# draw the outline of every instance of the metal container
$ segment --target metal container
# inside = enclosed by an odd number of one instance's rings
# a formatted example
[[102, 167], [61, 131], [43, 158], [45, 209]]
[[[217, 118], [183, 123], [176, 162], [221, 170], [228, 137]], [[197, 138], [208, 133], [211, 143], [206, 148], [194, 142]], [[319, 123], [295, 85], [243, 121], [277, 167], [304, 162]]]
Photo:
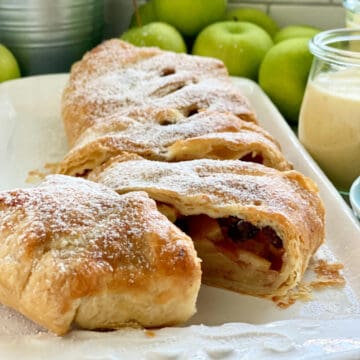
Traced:
[[7, 46], [14, 54], [18, 61], [23, 76], [48, 73], [69, 72], [72, 63], [80, 59], [85, 52], [101, 42], [103, 35], [104, 15], [103, 0], [0, 0], [0, 42]]

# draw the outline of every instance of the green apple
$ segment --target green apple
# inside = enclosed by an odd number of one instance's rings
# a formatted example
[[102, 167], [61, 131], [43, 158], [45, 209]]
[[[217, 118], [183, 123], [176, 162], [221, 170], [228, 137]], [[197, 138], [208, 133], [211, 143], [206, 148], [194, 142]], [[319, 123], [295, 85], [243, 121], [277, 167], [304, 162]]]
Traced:
[[215, 57], [223, 61], [227, 68], [230, 75], [246, 77], [255, 80], [257, 79], [258, 69], [264, 56], [273, 44], [272, 40], [268, 33], [260, 27], [252, 23], [246, 22], [225, 21], [213, 24], [204, 29], [197, 37], [193, 49], [193, 54], [203, 56]]
[[164, 50], [174, 51], [179, 53], [187, 51], [186, 46], [184, 40], [179, 32], [172, 26], [168, 24], [160, 22], [155, 22], [147, 24], [141, 27], [135, 27], [130, 29], [121, 35], [121, 39], [125, 41], [129, 42], [137, 46], [156, 46]]
[[226, 20], [241, 21], [250, 22], [255, 24], [261, 27], [268, 32], [271, 37], [273, 37], [279, 31], [279, 27], [277, 23], [265, 12], [255, 8], [239, 8], [228, 12], [226, 15]]
[[177, 28], [183, 35], [189, 36], [193, 36], [200, 32], [205, 27], [210, 24], [223, 19], [227, 4], [227, 0], [153, 0], [156, 14], [159, 20], [170, 24]]
[[281, 42], [281, 41], [293, 38], [305, 37], [309, 39], [311, 38], [321, 31], [320, 29], [314, 27], [303, 25], [291, 25], [283, 28], [278, 31], [274, 38], [274, 42], [277, 43]]
[[273, 46], [266, 55], [260, 67], [259, 74], [259, 83], [261, 87], [267, 94], [285, 118], [290, 122], [296, 124], [298, 121], [299, 112], [312, 62], [313, 57], [308, 48], [309, 38], [293, 38], [281, 42]]
[[7, 80], [15, 79], [20, 77], [20, 70], [17, 61], [12, 53], [4, 45], [0, 44], [0, 83]]
[[[138, 7], [138, 12], [141, 22], [142, 26], [152, 22], [154, 22], [158, 20], [155, 12], [153, 0], [151, 0], [143, 4]], [[130, 26], [131, 27], [139, 26], [139, 24], [137, 24], [137, 20], [135, 12], [131, 17]]]

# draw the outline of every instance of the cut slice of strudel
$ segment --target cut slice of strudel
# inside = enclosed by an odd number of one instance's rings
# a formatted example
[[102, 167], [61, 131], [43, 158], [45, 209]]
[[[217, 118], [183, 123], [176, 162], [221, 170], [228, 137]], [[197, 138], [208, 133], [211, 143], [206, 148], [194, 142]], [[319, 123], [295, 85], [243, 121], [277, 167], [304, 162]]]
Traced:
[[3, 304], [12, 307], [38, 323], [60, 335], [70, 330], [72, 323], [87, 329], [113, 329], [122, 326], [133, 326], [156, 327], [175, 324], [186, 321], [195, 311], [195, 304], [201, 280], [200, 261], [197, 256], [191, 239], [170, 222], [166, 217], [157, 211], [156, 204], [143, 192], [134, 192], [121, 196], [107, 187], [82, 179], [59, 175], [50, 176], [36, 188], [22, 189], [0, 192], [0, 300]]
[[281, 172], [258, 164], [240, 161], [196, 160], [174, 163], [169, 163], [145, 160], [124, 154], [106, 164], [89, 175], [90, 179], [104, 184], [121, 193], [139, 190], [145, 191], [158, 203], [158, 209], [188, 234], [193, 240], [199, 256], [202, 260], [203, 282], [212, 285], [248, 294], [269, 297], [286, 294], [288, 290], [299, 284], [313, 254], [324, 240], [324, 209], [316, 186], [312, 180], [293, 170]]

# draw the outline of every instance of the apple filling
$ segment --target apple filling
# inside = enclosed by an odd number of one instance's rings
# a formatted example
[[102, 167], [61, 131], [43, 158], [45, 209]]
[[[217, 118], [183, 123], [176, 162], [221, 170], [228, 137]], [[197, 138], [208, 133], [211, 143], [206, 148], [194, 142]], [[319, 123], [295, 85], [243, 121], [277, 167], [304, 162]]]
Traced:
[[205, 240], [211, 241], [217, 249], [234, 261], [248, 264], [262, 271], [272, 270], [279, 271], [283, 263], [282, 258], [284, 251], [282, 240], [280, 238], [272, 228], [268, 226], [259, 228], [248, 222], [238, 218], [233, 217], [214, 219], [204, 215], [195, 215], [197, 216], [178, 217], [175, 224], [191, 237], [195, 242]]
[[224, 218], [218, 219], [218, 223], [220, 227], [223, 238], [215, 245], [234, 251], [238, 254], [238, 260], [243, 260], [248, 259], [248, 253], [250, 253], [262, 259], [261, 261], [253, 256], [249, 258], [253, 258], [267, 270], [269, 269], [279, 271], [283, 265], [282, 257], [284, 253], [283, 242], [273, 229], [269, 226], [259, 228], [248, 222], [235, 217]]
[[173, 207], [163, 203], [158, 203], [158, 209], [181, 229], [191, 237], [196, 245], [196, 241], [209, 241], [222, 253], [233, 261], [246, 264], [261, 271], [265, 271], [269, 270], [280, 271], [283, 263], [282, 257], [285, 251], [282, 240], [270, 226], [266, 226], [261, 228], [255, 226], [251, 223], [235, 217], [231, 217], [214, 219], [206, 215], [183, 216]]

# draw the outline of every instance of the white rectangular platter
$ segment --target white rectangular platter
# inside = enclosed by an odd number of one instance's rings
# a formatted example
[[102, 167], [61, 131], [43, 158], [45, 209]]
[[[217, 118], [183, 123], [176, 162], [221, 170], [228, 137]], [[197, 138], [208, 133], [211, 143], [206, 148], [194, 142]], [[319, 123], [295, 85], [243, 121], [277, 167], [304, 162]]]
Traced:
[[[198, 300], [198, 312], [185, 327], [177, 328], [168, 328], [150, 332], [127, 329], [106, 333], [74, 331], [62, 339], [47, 332], [15, 312], [5, 307], [0, 307], [0, 359], [196, 359], [360, 359], [360, 225], [344, 201], [298, 141], [295, 135], [271, 102], [254, 82], [245, 79], [233, 78], [234, 82], [250, 100], [263, 127], [269, 131], [280, 143], [284, 152], [295, 168], [317, 181], [326, 209], [326, 243], [315, 256], [330, 261], [341, 261], [345, 266], [344, 273], [347, 283], [344, 288], [331, 288], [313, 292], [313, 300], [306, 302], [298, 302], [287, 309], [279, 309], [272, 302], [205, 286], [201, 289]], [[25, 182], [29, 170], [42, 168], [44, 164], [60, 160], [66, 152], [66, 141], [60, 117], [60, 101], [62, 90], [67, 80], [66, 74], [26, 78], [0, 84], [0, 191], [16, 187], [31, 186]]]

